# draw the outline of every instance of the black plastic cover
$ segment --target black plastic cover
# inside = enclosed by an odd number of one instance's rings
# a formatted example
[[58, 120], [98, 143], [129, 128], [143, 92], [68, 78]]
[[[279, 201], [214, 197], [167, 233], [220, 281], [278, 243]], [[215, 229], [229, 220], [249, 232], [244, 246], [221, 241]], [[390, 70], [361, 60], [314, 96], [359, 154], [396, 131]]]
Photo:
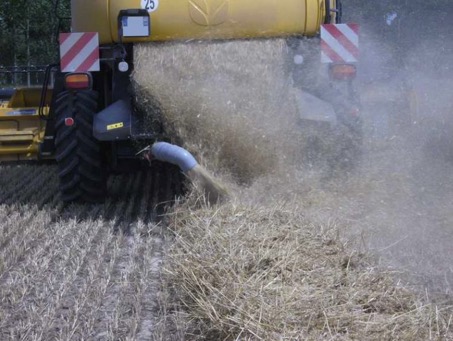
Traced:
[[131, 138], [131, 122], [132, 108], [130, 102], [126, 100], [118, 100], [100, 112], [95, 115], [93, 125], [93, 136], [100, 141], [113, 141], [126, 140]]

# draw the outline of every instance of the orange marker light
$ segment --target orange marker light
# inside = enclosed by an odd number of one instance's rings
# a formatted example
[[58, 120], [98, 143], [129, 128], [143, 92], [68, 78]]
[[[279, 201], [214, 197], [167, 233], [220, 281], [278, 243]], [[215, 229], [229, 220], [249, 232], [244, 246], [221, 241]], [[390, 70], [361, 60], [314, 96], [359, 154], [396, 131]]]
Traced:
[[91, 78], [89, 74], [85, 73], [72, 73], [65, 76], [65, 84], [67, 89], [86, 89], [91, 88]]
[[340, 80], [348, 80], [352, 79], [356, 77], [357, 71], [355, 65], [351, 64], [334, 64], [330, 66], [329, 72], [331, 79]]

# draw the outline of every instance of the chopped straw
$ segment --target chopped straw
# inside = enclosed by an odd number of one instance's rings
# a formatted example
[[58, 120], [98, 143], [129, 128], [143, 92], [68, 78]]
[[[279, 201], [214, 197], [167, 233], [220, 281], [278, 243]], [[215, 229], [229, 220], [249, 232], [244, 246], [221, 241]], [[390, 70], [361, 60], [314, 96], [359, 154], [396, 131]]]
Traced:
[[215, 170], [225, 170], [236, 180], [242, 183], [249, 183], [259, 176], [275, 170], [279, 163], [283, 149], [291, 148], [294, 144], [289, 142], [295, 119], [295, 105], [291, 99], [291, 85], [285, 72], [284, 57], [286, 46], [284, 40], [258, 40], [256, 41], [230, 42], [195, 42], [158, 45], [138, 45], [135, 50], [136, 68], [134, 79], [142, 106], [149, 111], [157, 105], [161, 110], [166, 130], [198, 157], [203, 165]]
[[437, 312], [434, 305], [425, 305], [408, 289], [394, 283], [391, 272], [376, 267], [375, 260], [366, 254], [355, 251], [350, 245], [340, 240], [338, 226], [332, 225], [316, 225], [305, 218], [300, 208], [294, 202], [289, 204], [277, 203], [271, 206], [262, 205], [258, 206], [230, 203], [215, 210], [206, 208], [194, 210], [187, 204], [177, 207], [169, 220], [175, 239], [167, 257], [165, 278], [167, 285], [171, 283], [184, 308], [189, 312], [192, 323], [186, 326], [188, 332], [201, 334], [199, 339], [220, 340], [425, 340], [453, 337], [453, 333], [448, 329], [452, 311]]
[[342, 226], [326, 222], [316, 223], [305, 214], [307, 195], [313, 200], [323, 201], [322, 190], [315, 198], [296, 165], [299, 160], [299, 133], [295, 127], [297, 113], [292, 99], [292, 89], [284, 64], [286, 49], [283, 39], [224, 42], [196, 42], [138, 45], [135, 51], [136, 71], [133, 75], [138, 101], [143, 109], [161, 114], [165, 129], [172, 137], [195, 155], [202, 164], [222, 178], [236, 192], [232, 200], [222, 205], [207, 207], [194, 192], [184, 202], [175, 206], [166, 218], [172, 235], [171, 244], [164, 261], [165, 272], [162, 285], [167, 294], [162, 297], [161, 308], [166, 312], [157, 326], [154, 338], [200, 340], [409, 340], [452, 339], [453, 333], [450, 329], [452, 308], [439, 309], [434, 305], [425, 303], [401, 284], [395, 284], [392, 272], [379, 268], [375, 259], [339, 238]]

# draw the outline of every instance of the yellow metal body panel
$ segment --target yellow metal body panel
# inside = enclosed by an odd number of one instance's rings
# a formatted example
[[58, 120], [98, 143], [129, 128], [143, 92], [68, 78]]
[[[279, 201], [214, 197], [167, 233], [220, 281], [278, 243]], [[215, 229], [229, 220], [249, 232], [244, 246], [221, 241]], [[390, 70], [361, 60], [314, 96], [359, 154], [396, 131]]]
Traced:
[[[172, 40], [205, 39], [221, 39], [266, 38], [294, 35], [315, 35], [325, 19], [325, 1], [330, 1], [331, 8], [335, 8], [336, 0], [172, 0], [165, 1], [161, 0], [155, 10], [150, 12], [151, 22], [151, 37], [128, 39], [123, 42], [165, 41]], [[118, 26], [117, 19], [120, 10], [142, 8], [142, 0], [71, 0], [72, 28], [74, 32], [98, 32], [101, 44], [106, 44], [118, 41]]]
[[[0, 104], [0, 161], [33, 160], [38, 158], [39, 144], [43, 142], [46, 122], [39, 118], [38, 111], [41, 93], [41, 88], [25, 88], [23, 89], [17, 89], [9, 101], [5, 101]], [[51, 96], [50, 89], [47, 98], [47, 102], [43, 110], [44, 115], [48, 115]]]
[[2, 129], [1, 131], [0, 138], [0, 142], [22, 141], [33, 141], [34, 136], [35, 136], [39, 129], [31, 129], [21, 130], [21, 131], [10, 129]]

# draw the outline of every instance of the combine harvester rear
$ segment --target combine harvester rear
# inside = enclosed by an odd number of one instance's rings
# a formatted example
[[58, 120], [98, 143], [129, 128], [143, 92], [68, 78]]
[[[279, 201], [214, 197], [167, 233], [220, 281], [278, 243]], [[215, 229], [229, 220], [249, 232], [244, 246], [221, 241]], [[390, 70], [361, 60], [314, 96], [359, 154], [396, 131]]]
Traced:
[[[111, 172], [132, 171], [142, 164], [138, 151], [145, 145], [172, 139], [163, 131], [157, 115], [141, 112], [134, 103], [131, 82], [131, 74], [134, 68], [134, 43], [148, 43], [153, 44], [171, 41], [248, 39], [281, 37], [291, 39], [319, 35], [322, 24], [335, 24], [340, 21], [341, 9], [340, 0], [189, 0], [160, 1], [156, 0], [71, 0], [72, 32], [60, 34], [60, 63], [49, 66], [42, 89], [17, 89], [9, 100], [1, 102], [0, 113], [0, 160], [28, 160], [55, 159], [58, 165], [61, 197], [64, 202], [81, 201], [102, 202], [106, 195], [106, 178]], [[168, 148], [169, 153], [162, 153], [159, 159], [179, 165], [185, 164], [178, 153], [169, 155], [178, 148]], [[56, 70], [54, 84], [50, 90], [49, 81], [52, 70]]]

